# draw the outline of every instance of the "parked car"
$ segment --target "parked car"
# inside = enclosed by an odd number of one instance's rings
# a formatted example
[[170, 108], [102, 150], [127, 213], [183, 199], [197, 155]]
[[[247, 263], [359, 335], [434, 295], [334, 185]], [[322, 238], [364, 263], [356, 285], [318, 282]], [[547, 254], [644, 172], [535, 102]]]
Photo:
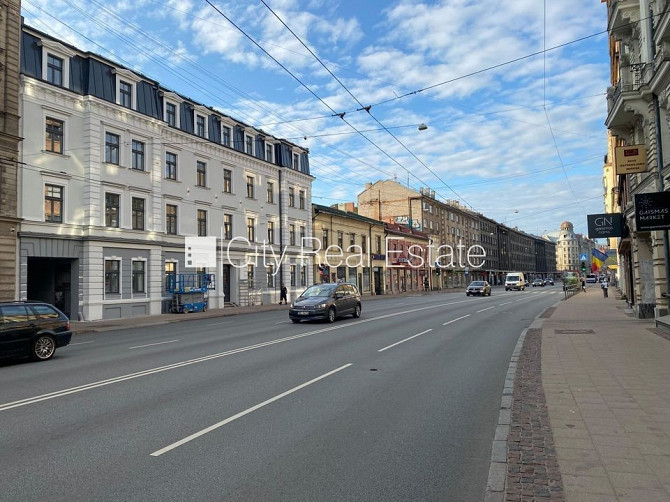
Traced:
[[487, 296], [485, 295], [491, 296], [491, 288], [490, 284], [486, 281], [472, 281], [466, 289], [466, 296], [474, 295]]
[[0, 357], [29, 357], [37, 361], [48, 360], [54, 355], [56, 348], [68, 345], [71, 339], [72, 334], [68, 317], [55, 307], [47, 303], [39, 302], [2, 302], [0, 306]]
[[532, 283], [532, 287], [544, 287], [545, 285], [544, 280], [540, 278], [536, 278]]
[[360, 317], [362, 308], [361, 301], [361, 296], [356, 286], [349, 283], [326, 283], [312, 285], [304, 291], [291, 305], [289, 311], [289, 317], [295, 324], [303, 320], [324, 319], [332, 323], [340, 316], [349, 314], [356, 318]]
[[550, 285], [554, 285], [554, 280], [551, 278], [547, 278], [545, 281], [546, 284]]

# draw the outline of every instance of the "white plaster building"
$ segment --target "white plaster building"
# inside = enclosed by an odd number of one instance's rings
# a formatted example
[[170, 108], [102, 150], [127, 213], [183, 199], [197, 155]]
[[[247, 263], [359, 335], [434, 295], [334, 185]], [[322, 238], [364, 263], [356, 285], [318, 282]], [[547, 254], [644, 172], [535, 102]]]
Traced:
[[[278, 301], [280, 284], [295, 284], [293, 292], [312, 282], [312, 262], [301, 261], [299, 236], [311, 237], [311, 177], [307, 151], [285, 140], [274, 137], [165, 88], [157, 82], [92, 53], [84, 52], [24, 25], [21, 44], [21, 144], [18, 213], [23, 220], [19, 237], [20, 265], [17, 272], [18, 298], [56, 302], [74, 319], [91, 320], [166, 312], [170, 296], [166, 290], [165, 275], [197, 272], [185, 260], [184, 239], [190, 236], [216, 236], [218, 249], [216, 267], [205, 270], [216, 275], [216, 289], [210, 293], [210, 307], [220, 307], [226, 302], [244, 305], [253, 302]], [[281, 267], [266, 267], [255, 251], [270, 241], [278, 258], [284, 248], [287, 253]]]

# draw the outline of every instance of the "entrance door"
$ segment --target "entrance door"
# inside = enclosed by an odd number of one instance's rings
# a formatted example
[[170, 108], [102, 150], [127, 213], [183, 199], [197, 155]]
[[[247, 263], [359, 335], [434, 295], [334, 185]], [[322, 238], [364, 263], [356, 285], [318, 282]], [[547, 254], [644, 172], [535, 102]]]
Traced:
[[376, 295], [381, 295], [382, 291], [381, 274], [379, 270], [374, 270], [373, 274], [374, 276], [374, 290]]
[[230, 286], [231, 280], [230, 282], [231, 272], [231, 265], [222, 265], [222, 290], [224, 294], [224, 302], [231, 302]]
[[27, 299], [41, 301], [54, 305], [69, 317], [78, 311], [76, 294], [73, 294], [72, 288], [73, 284], [76, 292], [78, 277], [73, 277], [73, 265], [74, 259], [64, 258], [52, 258], [28, 257], [27, 278]]

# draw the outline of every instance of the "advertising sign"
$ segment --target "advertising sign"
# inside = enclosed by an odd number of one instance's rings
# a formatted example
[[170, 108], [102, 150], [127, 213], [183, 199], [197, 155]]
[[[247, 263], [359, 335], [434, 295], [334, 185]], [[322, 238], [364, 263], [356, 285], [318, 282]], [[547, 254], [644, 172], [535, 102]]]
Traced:
[[613, 213], [611, 214], [601, 214], [587, 215], [588, 231], [588, 237], [592, 239], [597, 238], [620, 237], [622, 236], [622, 215], [619, 213]]
[[404, 225], [409, 227], [410, 225], [410, 220], [411, 222], [411, 227], [417, 230], [421, 230], [422, 224], [421, 226], [421, 222], [416, 220], [417, 219], [411, 219], [407, 216], [396, 216], [395, 219], [395, 223], [397, 224]]
[[670, 229], [670, 192], [657, 192], [653, 193], [635, 194], [635, 213], [636, 227], [637, 231], [648, 231]]
[[646, 154], [646, 149], [644, 145], [633, 145], [629, 146], [615, 147], [615, 167], [617, 175], [622, 175], [634, 173], [644, 172], [648, 169]]

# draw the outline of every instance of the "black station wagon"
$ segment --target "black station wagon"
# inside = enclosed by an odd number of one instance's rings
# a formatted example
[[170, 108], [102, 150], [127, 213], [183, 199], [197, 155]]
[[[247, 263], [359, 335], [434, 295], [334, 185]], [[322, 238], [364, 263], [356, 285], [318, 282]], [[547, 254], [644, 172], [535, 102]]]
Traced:
[[0, 358], [11, 357], [29, 357], [37, 361], [49, 360], [54, 354], [57, 347], [62, 347], [69, 344], [72, 334], [68, 317], [55, 307], [47, 303], [37, 302], [2, 302], [0, 306]]

